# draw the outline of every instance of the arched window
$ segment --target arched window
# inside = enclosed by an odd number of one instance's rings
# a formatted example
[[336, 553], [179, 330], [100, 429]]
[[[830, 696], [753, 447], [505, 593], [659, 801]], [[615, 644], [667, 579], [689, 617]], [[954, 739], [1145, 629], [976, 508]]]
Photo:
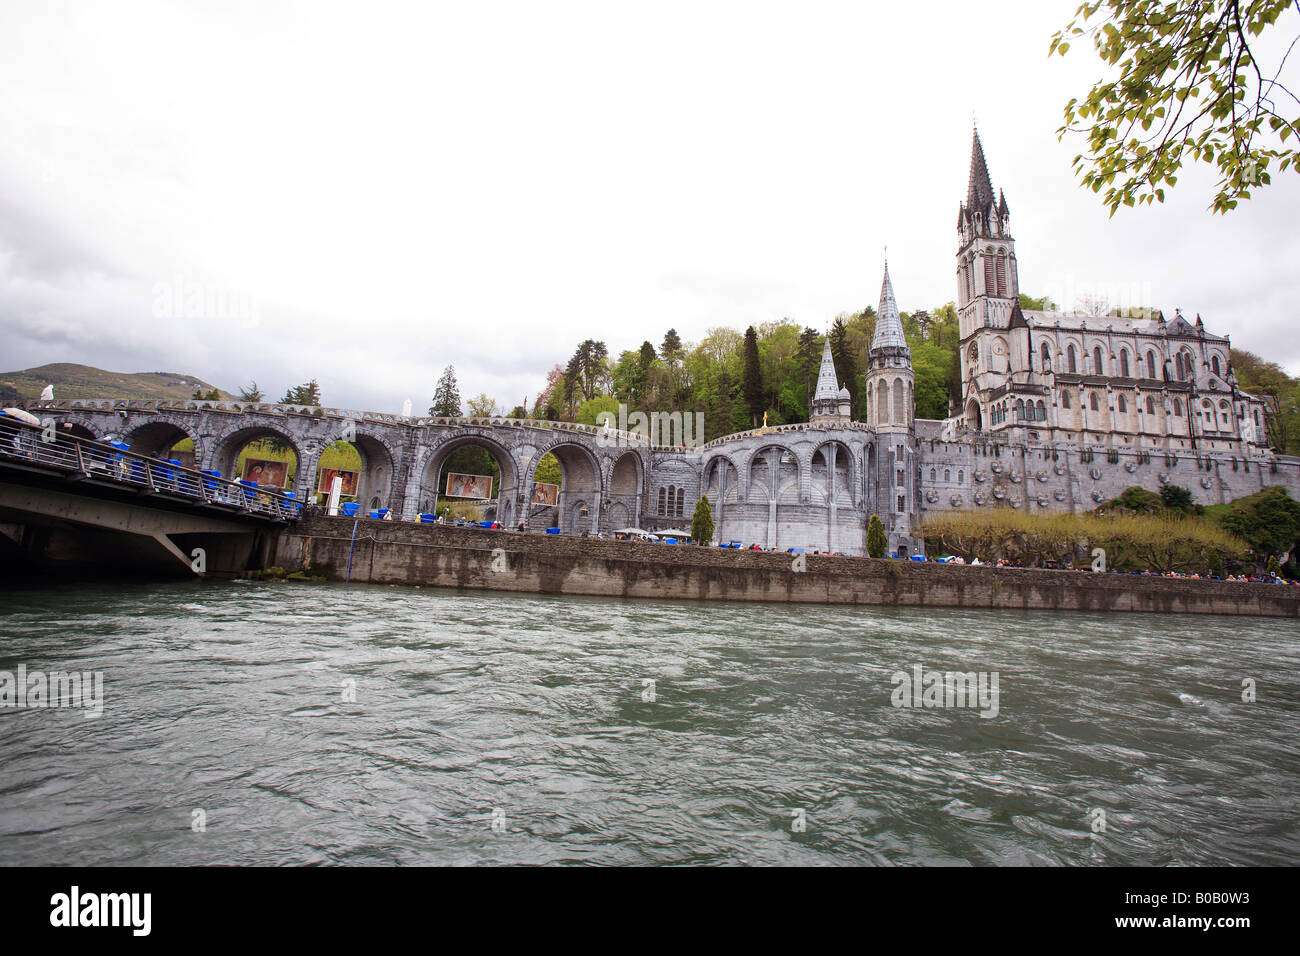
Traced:
[[1182, 409], [1181, 400], [1175, 397], [1174, 402], [1174, 414], [1181, 417], [1183, 413]]
[[1260, 424], [1260, 419], [1259, 410], [1255, 408], [1254, 413], [1254, 421], [1257, 428]]
[[1037, 416], [1037, 420], [1042, 421], [1047, 421], [1047, 416], [1045, 403], [1041, 400], [1039, 400], [1036, 405]]
[[677, 491], [675, 516], [679, 517], [683, 516], [684, 510], [684, 488], [678, 488]]
[[1067, 351], [1068, 372], [1072, 374], [1077, 374], [1077, 366], [1076, 353], [1074, 345], [1070, 344]]
[[1123, 377], [1130, 377], [1129, 355], [1126, 349], [1121, 349], [1120, 354], [1120, 375]]
[[964, 481], [964, 470], [959, 470], [958, 475], [958, 482], [961, 483]]
[[1214, 355], [1211, 362], [1213, 371], [1216, 376], [1221, 376], [1219, 357]]
[[662, 516], [667, 515], [666, 506], [666, 489], [661, 487], [658, 493], [658, 504], [657, 513]]
[[887, 424], [889, 420], [888, 387], [885, 382], [882, 380], [878, 382], [877, 391], [877, 424]]
[[894, 410], [894, 421], [898, 424], [906, 424], [906, 404], [904, 398], [904, 389], [902, 380], [899, 378], [894, 380], [893, 394]]
[[1089, 406], [1092, 411], [1099, 411], [1099, 406], [1096, 392], [1090, 394], [1089, 399]]
[[930, 472], [930, 481], [933, 482], [937, 480], [937, 470], [933, 467]]
[[1040, 352], [1041, 356], [1041, 366], [1043, 371], [1052, 371], [1050, 350], [1048, 343], [1044, 342], [1041, 346]]
[[1161, 370], [1157, 361], [1156, 354], [1153, 350], [1147, 352], [1147, 359], [1148, 365], [1147, 374], [1149, 378], [1158, 379], [1162, 378]]
[[1104, 374], [1104, 368], [1101, 347], [1094, 347], [1093, 354], [1094, 365], [1093, 370], [1093, 375], [1100, 375]]
[[1069, 391], [1063, 391], [1061, 395], [1062, 408], [1067, 409], [1071, 409], [1071, 399]]
[[1146, 400], [1146, 410], [1148, 415], [1154, 415], [1155, 411], [1154, 398], [1149, 395]]
[[1023, 420], [1025, 416], [1024, 401], [1019, 399], [1018, 399], [1015, 406], [1015, 415], [1017, 420]]
[[1007, 284], [1006, 281], [1006, 257], [1003, 253], [996, 256], [996, 279], [997, 293], [1000, 297], [1006, 295]]
[[1118, 397], [1118, 412], [1122, 414], [1127, 414], [1127, 404], [1125, 396], [1121, 394]]
[[947, 482], [951, 480], [951, 473], [950, 469], [945, 469], [945, 476], [944, 481]]
[[1231, 423], [1231, 410], [1228, 402], [1225, 400], [1220, 402], [1221, 419], [1224, 424], [1227, 425]]

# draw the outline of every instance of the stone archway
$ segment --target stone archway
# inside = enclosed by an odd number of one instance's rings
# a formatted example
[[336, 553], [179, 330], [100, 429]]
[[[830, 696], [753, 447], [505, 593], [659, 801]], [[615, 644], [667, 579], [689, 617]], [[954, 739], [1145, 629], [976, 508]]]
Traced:
[[505, 528], [513, 525], [520, 495], [519, 470], [511, 450], [487, 434], [476, 432], [449, 437], [434, 446], [423, 467], [418, 497], [418, 511], [431, 511], [433, 504], [446, 490], [439, 482], [445, 465], [454, 452], [467, 447], [476, 447], [488, 453], [497, 467], [500, 476], [497, 487], [491, 497], [485, 517], [500, 521]]
[[304, 469], [308, 473], [305, 485], [311, 495], [329, 495], [330, 489], [325, 482], [321, 463], [331, 446], [338, 443], [351, 447], [360, 459], [360, 466], [355, 482], [355, 499], [365, 509], [392, 507], [398, 490], [394, 487], [397, 462], [395, 453], [381, 438], [359, 431], [346, 440], [341, 432], [327, 440]]
[[568, 534], [594, 533], [599, 530], [603, 507], [604, 491], [599, 462], [593, 452], [583, 444], [569, 439], [559, 439], [540, 449], [529, 465], [525, 486], [531, 495], [537, 465], [549, 452], [560, 464], [562, 477], [556, 510], [561, 531]]
[[130, 423], [119, 433], [121, 440], [130, 446], [132, 452], [156, 459], [172, 458], [172, 448], [181, 441], [189, 438], [193, 445], [194, 462], [202, 461], [202, 449], [199, 437], [192, 429], [167, 420], [156, 419], [142, 422], [134, 425]]

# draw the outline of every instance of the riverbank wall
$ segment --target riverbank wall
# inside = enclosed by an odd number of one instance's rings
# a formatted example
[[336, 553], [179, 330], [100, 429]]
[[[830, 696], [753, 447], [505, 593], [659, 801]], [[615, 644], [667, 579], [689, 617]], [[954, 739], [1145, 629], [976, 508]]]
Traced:
[[982, 567], [808, 555], [799, 564], [788, 554], [640, 543], [312, 515], [281, 533], [273, 563], [289, 571], [304, 571], [330, 580], [551, 594], [679, 600], [686, 599], [935, 607], [1212, 614], [1300, 617], [1300, 587], [1082, 572]]

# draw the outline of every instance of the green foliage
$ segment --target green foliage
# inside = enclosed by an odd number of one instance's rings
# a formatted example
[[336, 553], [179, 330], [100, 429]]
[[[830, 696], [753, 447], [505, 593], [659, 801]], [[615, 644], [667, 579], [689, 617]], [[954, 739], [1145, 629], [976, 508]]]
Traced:
[[264, 401], [264, 394], [255, 381], [253, 381], [245, 388], [241, 388], [238, 398], [239, 401], [244, 402], [260, 403]]
[[547, 452], [539, 461], [534, 472], [534, 481], [544, 483], [558, 485], [562, 483], [562, 467], [554, 454]]
[[701, 545], [708, 545], [712, 542], [714, 534], [714, 522], [708, 497], [704, 495], [697, 502], [692, 519], [691, 530], [691, 536], [693, 541]]
[[[1286, 142], [1300, 131], [1300, 117], [1293, 94], [1277, 81], [1285, 61], [1264, 64], [1256, 56], [1273, 45], [1256, 42], [1295, 0], [1164, 0], [1089, 0], [1078, 7], [1073, 22], [1053, 36], [1049, 53], [1066, 54], [1075, 36], [1090, 36], [1108, 74], [1081, 99], [1073, 97], [1065, 108], [1060, 138], [1073, 131], [1087, 134], [1088, 152], [1075, 157], [1074, 165], [1085, 186], [1101, 193], [1112, 214], [1120, 207], [1165, 200], [1164, 186], [1174, 186], [1185, 160], [1216, 166], [1220, 176], [1211, 209], [1224, 214], [1251, 196], [1251, 188], [1271, 183], [1270, 169], [1300, 168], [1296, 146]], [[1289, 50], [1286, 37], [1271, 37], [1279, 50]]]
[[436, 386], [429, 412], [429, 416], [438, 417], [457, 418], [461, 416], [461, 400], [453, 365], [448, 365], [444, 370]]
[[307, 383], [289, 388], [279, 402], [283, 404], [290, 404], [306, 406], [320, 406], [322, 402], [320, 387], [317, 380], [313, 379]]
[[743, 384], [744, 401], [750, 415], [751, 425], [757, 425], [765, 407], [757, 333], [753, 325], [746, 329], [744, 337], [744, 361]]
[[576, 421], [582, 424], [593, 425], [597, 424], [598, 416], [603, 412], [612, 413], [617, 420], [619, 401], [611, 396], [601, 395], [582, 403], [576, 414]]
[[1207, 515], [1217, 520], [1225, 530], [1244, 539], [1259, 556], [1284, 554], [1292, 550], [1300, 538], [1300, 503], [1291, 498], [1285, 488], [1273, 487], [1227, 504], [1206, 508]]
[[1266, 571], [1271, 574], [1277, 575], [1281, 573], [1281, 569], [1280, 564], [1276, 555], [1270, 554], [1266, 563]]
[[500, 410], [495, 399], [488, 396], [483, 392], [477, 396], [467, 400], [467, 417], [474, 418], [491, 418], [500, 415]]
[[1193, 497], [1190, 490], [1181, 486], [1168, 483], [1161, 488], [1159, 495], [1161, 502], [1166, 509], [1190, 514], [1194, 509]]
[[1019, 300], [1022, 310], [1041, 311], [1047, 311], [1049, 312], [1060, 311], [1059, 306], [1050, 297], [1034, 298], [1024, 293], [1020, 293]]
[[1265, 426], [1270, 446], [1279, 452], [1286, 454], [1300, 454], [1300, 378], [1289, 375], [1279, 364], [1266, 361], [1251, 352], [1234, 348], [1231, 352], [1231, 366], [1242, 389], [1262, 399], [1265, 406]]
[[877, 514], [873, 514], [869, 522], [866, 545], [869, 556], [873, 558], [879, 558], [883, 557], [888, 547], [888, 541], [882, 523]]
[[1107, 512], [1114, 511], [1137, 514], [1147, 514], [1163, 512], [1165, 505], [1161, 495], [1138, 486], [1130, 486], [1122, 494], [1102, 507]]

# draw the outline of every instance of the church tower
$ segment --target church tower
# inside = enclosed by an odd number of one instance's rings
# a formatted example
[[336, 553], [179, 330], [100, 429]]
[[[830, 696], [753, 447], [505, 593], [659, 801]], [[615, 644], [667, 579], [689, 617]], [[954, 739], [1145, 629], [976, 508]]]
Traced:
[[890, 553], [905, 554], [920, 547], [910, 534], [919, 508], [920, 484], [914, 426], [914, 380], [911, 358], [886, 261], [874, 332], [869, 353], [865, 384], [867, 401], [867, 421], [875, 430], [877, 439], [867, 454], [875, 509], [887, 531]]
[[960, 204], [957, 223], [959, 246], [957, 254], [957, 271], [959, 326], [963, 347], [980, 328], [1006, 329], [1009, 325], [1014, 305], [1019, 300], [1018, 273], [1014, 242], [1009, 229], [1009, 208], [1002, 192], [994, 193], [977, 129], [973, 136], [968, 192], [965, 202]]
[[837, 376], [832, 356], [829, 334], [826, 338], [816, 389], [811, 403], [810, 423], [815, 424], [833, 425], [850, 422], [851, 417], [851, 398], [847, 388], [838, 386]]

